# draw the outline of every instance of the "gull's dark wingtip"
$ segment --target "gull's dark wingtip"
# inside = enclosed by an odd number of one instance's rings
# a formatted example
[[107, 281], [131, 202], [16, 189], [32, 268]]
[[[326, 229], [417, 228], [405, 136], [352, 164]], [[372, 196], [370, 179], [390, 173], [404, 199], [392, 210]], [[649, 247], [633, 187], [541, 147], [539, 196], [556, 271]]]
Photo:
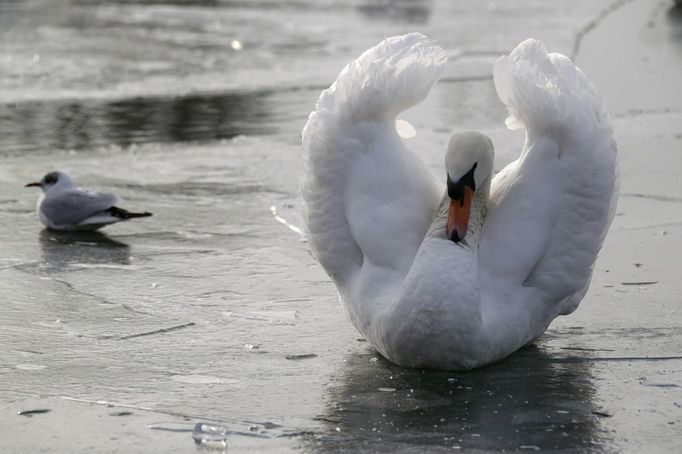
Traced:
[[128, 219], [145, 217], [149, 217], [153, 215], [151, 212], [133, 212], [123, 209], [116, 207], [110, 207], [107, 211], [112, 215], [117, 217], [121, 219]]

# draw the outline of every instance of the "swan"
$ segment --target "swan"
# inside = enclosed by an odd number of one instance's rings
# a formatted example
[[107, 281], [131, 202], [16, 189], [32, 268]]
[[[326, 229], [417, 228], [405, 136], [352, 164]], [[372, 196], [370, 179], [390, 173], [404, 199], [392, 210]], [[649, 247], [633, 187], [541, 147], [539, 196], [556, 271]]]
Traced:
[[367, 341], [389, 360], [404, 367], [463, 370], [484, 366], [503, 358], [540, 336], [556, 316], [573, 313], [588, 289], [595, 261], [614, 215], [618, 191], [618, 157], [608, 113], [590, 80], [567, 56], [548, 52], [540, 41], [528, 39], [494, 63], [494, 83], [499, 97], [509, 110], [508, 128], [525, 128], [525, 143], [518, 159], [493, 176], [494, 146], [489, 137], [471, 130], [452, 135], [445, 152], [445, 184], [428, 169], [421, 158], [405, 147], [396, 130], [396, 115], [424, 99], [447, 63], [445, 51], [419, 32], [386, 39], [346, 66], [332, 85], [321, 94], [303, 130], [304, 174], [301, 184], [304, 220], [310, 249], [336, 285], [348, 318]]

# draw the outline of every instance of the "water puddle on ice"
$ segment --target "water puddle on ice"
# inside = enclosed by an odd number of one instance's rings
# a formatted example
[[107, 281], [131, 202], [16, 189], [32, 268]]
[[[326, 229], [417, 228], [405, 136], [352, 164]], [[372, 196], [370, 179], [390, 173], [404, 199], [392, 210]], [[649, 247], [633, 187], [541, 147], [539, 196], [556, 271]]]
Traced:
[[183, 383], [192, 384], [199, 384], [203, 385], [210, 384], [217, 384], [226, 385], [237, 384], [241, 381], [237, 380], [207, 375], [197, 374], [192, 374], [190, 375], [175, 375], [171, 377], [174, 381]]
[[267, 121], [271, 115], [269, 104], [270, 93], [257, 91], [203, 95], [199, 94], [180, 97], [154, 97], [117, 100], [58, 100], [19, 102], [8, 104], [0, 104], [0, 148], [3, 154], [18, 154], [28, 151], [51, 149], [83, 149], [115, 145], [125, 147], [133, 144], [220, 140], [242, 135], [263, 135], [274, 131]]

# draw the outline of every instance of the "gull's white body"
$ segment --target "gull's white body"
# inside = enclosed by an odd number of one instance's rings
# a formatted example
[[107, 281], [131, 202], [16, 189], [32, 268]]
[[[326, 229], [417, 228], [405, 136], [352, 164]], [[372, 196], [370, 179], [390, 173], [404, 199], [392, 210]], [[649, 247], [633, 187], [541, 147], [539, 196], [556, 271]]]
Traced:
[[541, 335], [556, 316], [573, 312], [588, 289], [594, 263], [614, 214], [618, 182], [617, 155], [607, 114], [591, 82], [566, 56], [547, 53], [540, 42], [527, 40], [495, 64], [495, 82], [498, 94], [511, 113], [507, 126], [526, 128], [526, 143], [518, 159], [497, 174], [488, 188], [475, 192], [469, 230], [463, 242], [456, 243], [445, 238], [445, 217], [442, 209], [444, 186], [400, 140], [394, 127], [396, 114], [423, 100], [447, 61], [443, 50], [417, 33], [387, 39], [346, 66], [331, 87], [323, 92], [303, 131], [306, 171], [302, 185], [305, 218], [311, 249], [337, 286], [345, 309], [354, 326], [387, 358], [403, 366], [466, 370], [501, 359]]

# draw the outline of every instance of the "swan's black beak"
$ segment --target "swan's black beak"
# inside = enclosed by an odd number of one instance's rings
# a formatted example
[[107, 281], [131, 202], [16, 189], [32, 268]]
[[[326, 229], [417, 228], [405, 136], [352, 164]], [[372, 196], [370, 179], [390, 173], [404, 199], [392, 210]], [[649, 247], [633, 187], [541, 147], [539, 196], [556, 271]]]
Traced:
[[39, 187], [42, 185], [38, 182], [33, 182], [26, 184], [25, 187]]
[[473, 177], [473, 172], [476, 167], [475, 164], [471, 171], [455, 183], [450, 179], [449, 174], [447, 180], [448, 194], [450, 198], [446, 228], [446, 234], [448, 238], [455, 242], [460, 242], [466, 235], [468, 229], [471, 207], [476, 184]]

